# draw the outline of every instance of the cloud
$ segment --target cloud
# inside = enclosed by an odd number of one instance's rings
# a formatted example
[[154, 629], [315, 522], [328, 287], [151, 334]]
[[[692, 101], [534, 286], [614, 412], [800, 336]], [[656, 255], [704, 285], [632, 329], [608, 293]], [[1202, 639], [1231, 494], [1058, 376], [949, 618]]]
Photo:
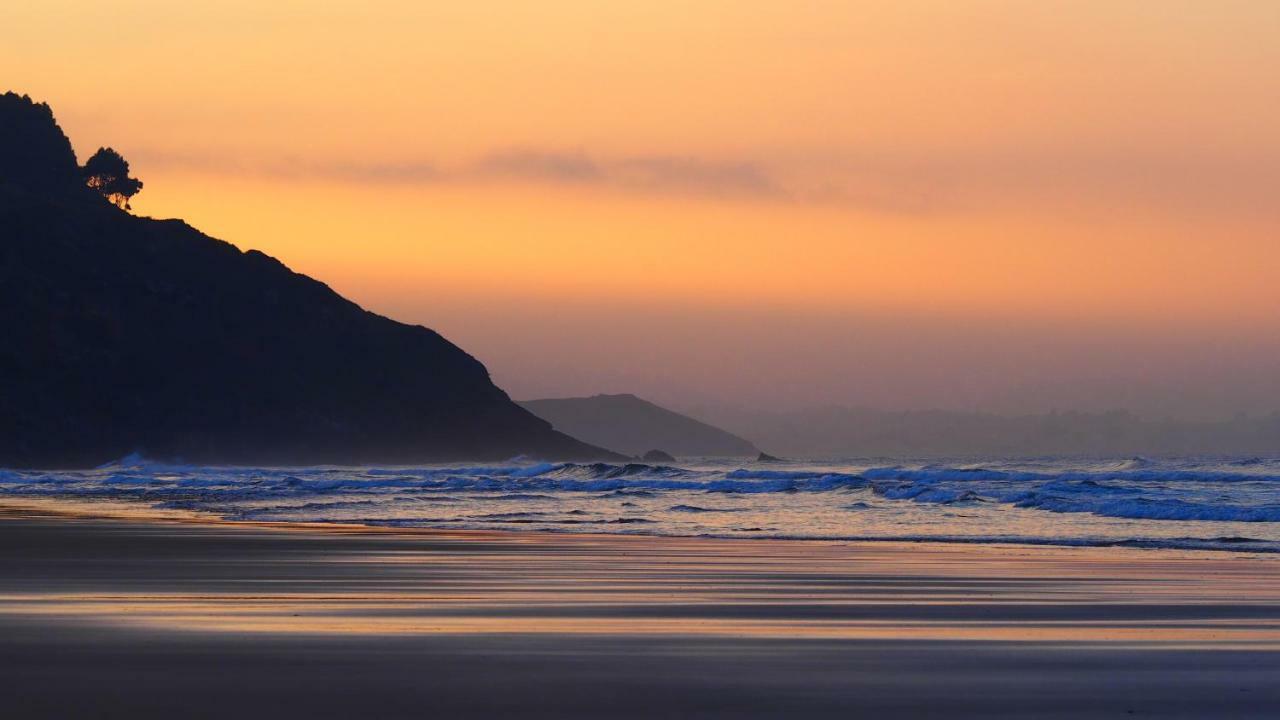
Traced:
[[468, 174], [486, 178], [514, 178], [544, 182], [600, 185], [650, 193], [731, 196], [781, 197], [786, 194], [762, 166], [742, 161], [715, 161], [689, 156], [630, 156], [608, 159], [595, 159], [581, 152], [551, 152], [539, 150], [511, 150], [485, 156], [471, 166]]
[[307, 161], [294, 157], [250, 161], [235, 153], [190, 154], [150, 150], [130, 151], [128, 158], [132, 163], [140, 167], [224, 175], [252, 176], [293, 180], [310, 178], [345, 182], [411, 184], [438, 182], [447, 180], [447, 174], [431, 162], [369, 163], [347, 161], [323, 162]]
[[685, 192], [715, 195], [753, 196], [779, 198], [788, 195], [764, 168], [749, 162], [711, 162], [693, 157], [651, 156], [624, 159], [613, 164], [610, 174], [617, 184], [628, 188], [668, 192]]
[[238, 175], [252, 175], [293, 180], [309, 178], [359, 183], [434, 184], [500, 180], [547, 184], [586, 185], [650, 194], [787, 199], [789, 193], [759, 164], [738, 160], [720, 161], [688, 156], [667, 155], [631, 156], [598, 159], [580, 151], [552, 151], [536, 149], [510, 149], [491, 153], [451, 167], [428, 161], [393, 162], [318, 162], [289, 158], [252, 162], [242, 161], [232, 154], [202, 155], [140, 151], [130, 156], [138, 166]]
[[[333, 164], [323, 168], [318, 174], [335, 179], [354, 182], [406, 183], [417, 183], [438, 182], [444, 178], [442, 171], [432, 163], [420, 162], [414, 163], [365, 164], [347, 163]], [[298, 174], [316, 174], [313, 167], [310, 171], [304, 170]]]
[[531, 180], [574, 183], [597, 182], [604, 178], [604, 174], [598, 164], [582, 153], [565, 153], [534, 150], [509, 150], [488, 155], [475, 162], [469, 170], [471, 174], [487, 177], [518, 178]]
[[882, 153], [817, 152], [806, 154], [762, 154], [756, 157], [714, 158], [676, 154], [597, 156], [581, 150], [518, 148], [499, 150], [448, 165], [415, 158], [401, 162], [304, 160], [292, 157], [250, 160], [232, 153], [201, 156], [151, 151], [129, 152], [130, 161], [144, 174], [148, 168], [176, 168], [203, 172], [300, 180], [313, 179], [362, 184], [456, 184], [494, 181], [610, 189], [635, 194], [796, 203], [906, 215], [915, 215], [1036, 208], [1070, 212], [1118, 212], [1153, 211], [1181, 216], [1194, 214], [1278, 217], [1271, 190], [1280, 180], [1280, 161], [1264, 152], [1252, 157], [1228, 157], [1212, 154], [1143, 152], [1132, 148], [1054, 149], [967, 148], [963, 150], [890, 154]]

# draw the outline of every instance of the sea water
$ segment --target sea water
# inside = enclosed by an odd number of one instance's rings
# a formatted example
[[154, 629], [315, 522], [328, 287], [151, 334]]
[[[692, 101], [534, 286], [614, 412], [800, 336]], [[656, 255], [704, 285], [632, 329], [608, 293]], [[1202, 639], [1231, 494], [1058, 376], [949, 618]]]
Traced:
[[447, 465], [412, 467], [202, 467], [153, 463], [135, 456], [86, 472], [0, 470], [0, 496], [126, 501], [161, 509], [179, 509], [240, 521], [351, 523], [381, 526], [766, 538], [1095, 545], [1280, 552], [1280, 458], [974, 460], [911, 462], [864, 459], [747, 463], [734, 459], [693, 459], [670, 465], [515, 461], [481, 466]]

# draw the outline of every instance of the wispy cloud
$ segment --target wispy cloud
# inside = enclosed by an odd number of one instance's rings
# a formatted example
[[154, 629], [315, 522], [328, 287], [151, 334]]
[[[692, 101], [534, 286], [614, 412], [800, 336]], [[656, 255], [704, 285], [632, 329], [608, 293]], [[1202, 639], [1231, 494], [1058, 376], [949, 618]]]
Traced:
[[571, 183], [595, 183], [605, 179], [605, 175], [598, 163], [582, 153], [551, 152], [538, 150], [519, 149], [503, 151], [484, 156], [465, 169], [466, 174], [488, 177], [504, 177], [543, 181]]
[[701, 193], [716, 195], [737, 195], [782, 198], [789, 195], [764, 168], [757, 164], [743, 161], [715, 162], [692, 157], [670, 156], [648, 156], [623, 159], [612, 166], [611, 175], [618, 184], [636, 189]]
[[501, 180], [546, 184], [597, 186], [641, 193], [708, 196], [727, 198], [744, 197], [787, 199], [790, 195], [761, 164], [739, 160], [721, 161], [690, 156], [662, 155], [597, 158], [580, 151], [554, 151], [535, 149], [508, 149], [487, 154], [449, 167], [425, 160], [393, 163], [371, 162], [316, 162], [290, 158], [252, 162], [242, 161], [231, 155], [200, 155], [141, 151], [132, 156], [140, 167], [175, 168], [191, 171], [297, 179], [309, 178], [364, 183], [429, 184]]
[[780, 198], [787, 194], [760, 164], [741, 161], [719, 161], [689, 156], [661, 155], [596, 159], [582, 152], [551, 152], [540, 150], [509, 150], [485, 156], [468, 168], [471, 174], [483, 177], [517, 178], [542, 182], [597, 184], [644, 192], [724, 196], [754, 196]]
[[1050, 207], [1074, 212], [1091, 208], [1109, 212], [1151, 208], [1167, 212], [1276, 216], [1277, 210], [1270, 190], [1280, 179], [1280, 165], [1266, 157], [1231, 158], [1143, 153], [1131, 150], [1062, 153], [971, 150], [920, 156], [834, 153], [750, 158], [714, 158], [675, 154], [606, 156], [575, 150], [517, 148], [495, 151], [450, 164], [414, 159], [399, 162], [302, 160], [294, 158], [249, 161], [236, 155], [202, 155], [139, 151], [129, 153], [137, 168], [171, 168], [232, 175], [254, 175], [292, 180], [314, 179], [364, 184], [432, 185], [499, 181], [558, 186], [594, 187], [638, 194], [797, 203], [912, 215], [1022, 207]]

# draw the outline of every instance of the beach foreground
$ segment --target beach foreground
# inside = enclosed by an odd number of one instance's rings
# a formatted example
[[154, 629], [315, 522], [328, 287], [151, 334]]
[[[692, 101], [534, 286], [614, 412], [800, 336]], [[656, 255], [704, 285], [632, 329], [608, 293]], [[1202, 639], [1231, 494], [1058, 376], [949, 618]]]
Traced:
[[726, 540], [541, 534], [372, 530], [62, 516], [26, 508], [0, 516], [0, 682], [7, 717], [503, 717], [1120, 717], [1271, 717], [1280, 702], [1280, 558], [1228, 553], [1089, 548]]

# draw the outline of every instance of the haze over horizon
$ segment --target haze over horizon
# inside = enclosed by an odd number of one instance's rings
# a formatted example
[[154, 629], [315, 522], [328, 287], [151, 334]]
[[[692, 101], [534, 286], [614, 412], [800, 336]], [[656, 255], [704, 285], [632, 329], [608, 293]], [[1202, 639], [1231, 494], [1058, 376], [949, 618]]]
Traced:
[[147, 187], [133, 203], [137, 214], [180, 218], [221, 239], [269, 253], [377, 312], [436, 329], [484, 362], [498, 384], [518, 399], [629, 392], [681, 409], [705, 404], [788, 409], [826, 404], [1019, 412], [1124, 408], [1150, 416], [1215, 417], [1280, 410], [1280, 204], [1280, 5], [1264, 2], [1049, 2], [757, 3], [580, 2], [444, 4], [376, 3], [122, 2], [88, 8], [58, 1], [0, 7], [0, 65], [11, 88], [53, 105], [82, 162], [100, 144], [120, 149]]

